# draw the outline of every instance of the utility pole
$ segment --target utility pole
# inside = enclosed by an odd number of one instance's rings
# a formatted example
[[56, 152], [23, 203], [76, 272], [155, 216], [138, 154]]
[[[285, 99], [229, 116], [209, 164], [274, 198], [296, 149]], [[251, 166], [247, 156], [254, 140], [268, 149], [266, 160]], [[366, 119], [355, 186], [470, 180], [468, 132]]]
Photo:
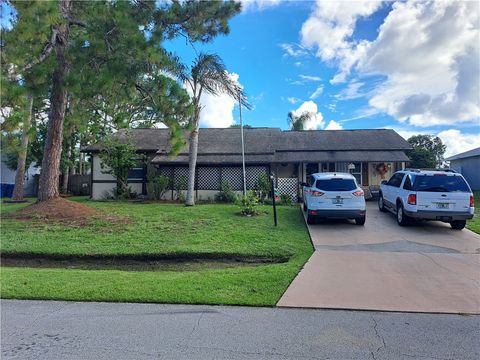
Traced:
[[239, 91], [239, 109], [240, 121], [241, 137], [242, 157], [243, 177], [243, 194], [245, 197], [247, 192], [246, 187], [246, 175], [245, 158], [244, 137], [243, 128], [242, 107], [241, 91]]

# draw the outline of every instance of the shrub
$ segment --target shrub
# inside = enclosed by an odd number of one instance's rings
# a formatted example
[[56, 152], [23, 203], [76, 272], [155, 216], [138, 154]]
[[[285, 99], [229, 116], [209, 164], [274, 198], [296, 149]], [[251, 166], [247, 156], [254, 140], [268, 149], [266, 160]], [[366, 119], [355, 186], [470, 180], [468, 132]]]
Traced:
[[163, 196], [169, 189], [170, 181], [169, 177], [162, 175], [157, 175], [148, 179], [147, 189], [148, 191], [149, 196], [156, 200], [161, 200]]
[[239, 201], [238, 202], [240, 206], [242, 215], [249, 216], [258, 215], [259, 211], [258, 210], [258, 204], [259, 202], [257, 197], [254, 192], [250, 191], [248, 191], [246, 195], [241, 197]]
[[237, 196], [235, 194], [231, 189], [229, 184], [228, 181], [223, 181], [220, 187], [220, 191], [216, 194], [215, 195], [215, 200], [216, 202], [227, 203], [233, 203], [237, 200]]
[[282, 194], [281, 193], [280, 198], [282, 205], [291, 206], [292, 206], [293, 203], [291, 195], [287, 194]]
[[271, 191], [271, 181], [269, 177], [265, 174], [261, 174], [258, 178], [255, 187], [256, 193], [259, 200], [263, 202], [268, 196], [268, 195]]
[[175, 198], [178, 202], [185, 202], [186, 198], [186, 197], [182, 190], [185, 190], [187, 187], [187, 179], [185, 176], [181, 176], [174, 184]]

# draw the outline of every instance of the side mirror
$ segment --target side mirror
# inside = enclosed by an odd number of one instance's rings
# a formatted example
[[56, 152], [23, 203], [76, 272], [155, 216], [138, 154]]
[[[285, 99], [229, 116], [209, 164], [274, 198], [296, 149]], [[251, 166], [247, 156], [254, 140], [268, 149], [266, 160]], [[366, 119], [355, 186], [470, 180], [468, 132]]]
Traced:
[[309, 185], [305, 182], [299, 182], [299, 185], [303, 187], [308, 187]]
[[381, 181], [382, 186], [383, 185], [385, 185], [389, 182], [386, 180], [385, 180]]

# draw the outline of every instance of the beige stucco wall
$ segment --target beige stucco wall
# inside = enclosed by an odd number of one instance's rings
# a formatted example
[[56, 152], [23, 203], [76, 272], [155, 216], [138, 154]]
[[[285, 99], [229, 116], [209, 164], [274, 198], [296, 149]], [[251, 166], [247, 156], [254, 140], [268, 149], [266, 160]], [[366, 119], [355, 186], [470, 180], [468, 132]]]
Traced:
[[112, 175], [108, 174], [104, 174], [103, 171], [107, 170], [107, 168], [103, 169], [101, 167], [101, 161], [98, 155], [94, 155], [93, 158], [93, 180], [111, 180], [115, 181], [115, 179]]
[[283, 178], [287, 178], [294, 177], [294, 173], [296, 169], [296, 165], [292, 163], [289, 163], [284, 166], [279, 163], [276, 167], [277, 173], [277, 177]]
[[390, 179], [394, 172], [394, 163], [392, 162], [385, 162], [389, 169], [387, 173], [382, 177], [376, 170], [376, 166], [382, 162], [377, 162], [375, 163], [369, 163], [369, 185], [380, 185], [381, 181]]

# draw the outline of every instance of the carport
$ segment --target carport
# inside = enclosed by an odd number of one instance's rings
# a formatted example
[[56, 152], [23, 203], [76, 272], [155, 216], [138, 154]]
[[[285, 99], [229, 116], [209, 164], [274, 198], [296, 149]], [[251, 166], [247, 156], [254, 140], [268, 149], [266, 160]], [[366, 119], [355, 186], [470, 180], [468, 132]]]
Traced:
[[480, 236], [468, 230], [458, 231], [452, 230], [449, 225], [437, 222], [425, 222], [406, 227], [398, 227], [392, 214], [379, 212], [375, 203], [369, 202], [367, 208], [367, 221], [364, 228], [347, 222], [329, 222], [308, 226], [311, 238], [316, 250], [279, 301], [277, 306], [288, 307], [299, 307], [366, 310], [480, 314]]

